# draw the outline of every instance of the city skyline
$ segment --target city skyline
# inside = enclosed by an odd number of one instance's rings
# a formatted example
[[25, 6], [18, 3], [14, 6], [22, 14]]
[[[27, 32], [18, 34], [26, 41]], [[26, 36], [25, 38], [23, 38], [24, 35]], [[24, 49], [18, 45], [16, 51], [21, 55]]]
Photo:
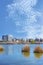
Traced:
[[5, 39], [6, 40], [7, 39], [8, 41], [8, 38], [14, 40], [12, 39], [17, 40], [26, 40], [24, 41], [29, 40], [43, 40], [43, 38], [36, 38], [38, 37], [34, 38], [18, 38], [10, 34], [5, 34], [1, 36], [0, 39], [1, 40]]
[[43, 0], [26, 0], [28, 1], [24, 0], [20, 1], [22, 0], [0, 0], [0, 37], [4, 34], [11, 34], [16, 38], [43, 38]]

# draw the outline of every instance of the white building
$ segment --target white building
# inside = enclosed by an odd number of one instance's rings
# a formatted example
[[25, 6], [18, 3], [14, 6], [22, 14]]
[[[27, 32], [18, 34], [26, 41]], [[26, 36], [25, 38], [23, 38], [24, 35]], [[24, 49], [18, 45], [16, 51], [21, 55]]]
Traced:
[[3, 35], [2, 38], [3, 41], [13, 41], [13, 39], [14, 39], [12, 35]]

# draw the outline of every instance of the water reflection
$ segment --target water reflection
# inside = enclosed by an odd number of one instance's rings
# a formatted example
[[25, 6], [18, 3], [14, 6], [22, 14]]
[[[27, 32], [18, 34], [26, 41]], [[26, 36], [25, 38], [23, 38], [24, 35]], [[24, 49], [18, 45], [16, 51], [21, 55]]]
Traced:
[[14, 49], [13, 45], [10, 45], [8, 48], [8, 54], [10, 55], [14, 54]]
[[40, 57], [41, 59], [41, 57], [43, 54], [43, 53], [34, 53], [35, 57], [39, 59]]
[[3, 54], [10, 55], [14, 54], [14, 49], [13, 45], [1, 45], [0, 48], [0, 55], [2, 53]]
[[4, 51], [4, 50], [3, 46], [0, 46], [0, 53], [1, 55]]
[[25, 57], [29, 57], [30, 55], [30, 53], [28, 52], [22, 52], [22, 53]]

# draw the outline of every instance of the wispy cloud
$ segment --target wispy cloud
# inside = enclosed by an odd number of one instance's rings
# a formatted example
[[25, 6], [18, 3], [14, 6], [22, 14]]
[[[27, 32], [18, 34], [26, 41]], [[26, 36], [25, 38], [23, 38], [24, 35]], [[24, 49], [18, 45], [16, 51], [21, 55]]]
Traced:
[[[26, 33], [26, 36], [27, 38], [35, 38], [35, 37], [38, 37], [38, 36], [41, 37], [43, 34], [42, 33], [43, 33], [43, 30], [42, 29], [43, 29], [43, 27], [41, 26], [42, 24], [40, 25], [40, 23], [43, 23], [42, 21], [43, 21], [43, 17], [42, 15], [41, 12], [37, 11], [34, 9], [34, 6], [36, 6], [37, 5], [37, 0], [14, 0], [13, 3], [7, 5], [7, 10], [8, 10], [8, 17], [11, 18], [14, 22], [15, 24], [18, 27], [18, 26], [21, 27], [20, 29], [18, 29], [19, 32], [18, 33], [21, 33], [24, 32], [24, 34]], [[21, 29], [22, 28], [22, 29]], [[39, 35], [40, 34], [40, 35]]]

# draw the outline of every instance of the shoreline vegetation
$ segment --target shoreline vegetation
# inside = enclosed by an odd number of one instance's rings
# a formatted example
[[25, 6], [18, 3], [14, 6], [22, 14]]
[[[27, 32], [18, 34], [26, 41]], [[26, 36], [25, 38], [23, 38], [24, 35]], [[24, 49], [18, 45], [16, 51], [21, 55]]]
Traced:
[[35, 40], [37, 41], [33, 40], [29, 40], [31, 41], [27, 40], [18, 40], [10, 41], [6, 41], [0, 40], [0, 44], [43, 44], [43, 41], [39, 41]]
[[34, 42], [36, 43], [30, 42], [18, 42], [6, 41], [0, 41], [0, 44], [43, 44], [43, 42]]
[[12, 42], [14, 41], [0, 41], [0, 44], [43, 44], [43, 42], [24, 42], [20, 41], [22, 42], [16, 41]]

